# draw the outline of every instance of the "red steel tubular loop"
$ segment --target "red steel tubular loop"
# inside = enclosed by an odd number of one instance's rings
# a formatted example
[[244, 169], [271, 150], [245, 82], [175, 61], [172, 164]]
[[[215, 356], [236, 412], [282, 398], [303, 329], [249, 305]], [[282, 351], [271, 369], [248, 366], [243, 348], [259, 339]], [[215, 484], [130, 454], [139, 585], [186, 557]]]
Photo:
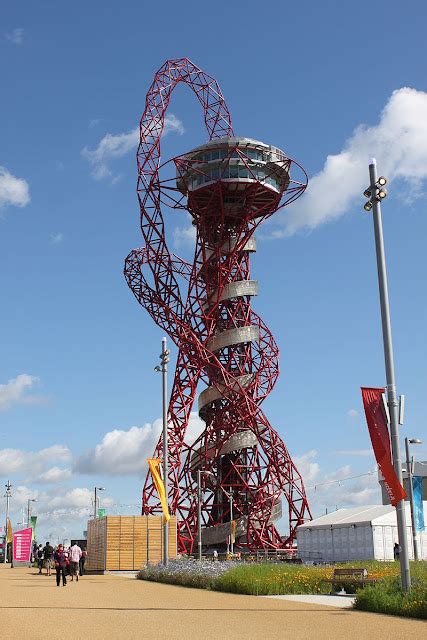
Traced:
[[[278, 348], [269, 330], [251, 307], [251, 296], [257, 294], [257, 285], [250, 277], [250, 255], [255, 249], [254, 231], [262, 221], [303, 193], [307, 183], [304, 170], [279, 150], [248, 139], [235, 138], [228, 109], [217, 82], [186, 58], [168, 61], [159, 69], [147, 94], [145, 110], [141, 120], [137, 188], [145, 247], [131, 252], [125, 262], [125, 278], [135, 297], [179, 348], [168, 413], [169, 499], [170, 511], [178, 517], [178, 544], [181, 552], [191, 552], [197, 539], [197, 511], [196, 480], [197, 470], [203, 470], [202, 512], [204, 545], [226, 545], [232, 530], [238, 546], [252, 550], [285, 548], [294, 541], [298, 524], [311, 517], [302, 480], [282, 440], [269, 423], [260, 406], [275, 384], [278, 374]], [[174, 88], [182, 81], [194, 91], [202, 106], [210, 143], [204, 147], [209, 150], [209, 160], [205, 165], [199, 150], [173, 159], [178, 174], [174, 182], [160, 180], [160, 143], [166, 111]], [[191, 213], [196, 230], [196, 246], [193, 264], [189, 264], [170, 252], [167, 246], [160, 203], [166, 201]], [[206, 428], [193, 444], [186, 443], [186, 434], [199, 382], [206, 386], [199, 397], [199, 414]], [[161, 513], [161, 508], [151, 477], [147, 475], [143, 492], [143, 514]], [[289, 530], [286, 536], [280, 536], [274, 523], [282, 517], [281, 497], [286, 499]], [[187, 280], [186, 300], [180, 294], [179, 279]], [[291, 168], [302, 172], [304, 178], [298, 182], [291, 177]], [[154, 455], [162, 458], [163, 443], [160, 437]], [[271, 162], [253, 160], [266, 152]], [[229, 522], [231, 499], [233, 506], [233, 523]]]

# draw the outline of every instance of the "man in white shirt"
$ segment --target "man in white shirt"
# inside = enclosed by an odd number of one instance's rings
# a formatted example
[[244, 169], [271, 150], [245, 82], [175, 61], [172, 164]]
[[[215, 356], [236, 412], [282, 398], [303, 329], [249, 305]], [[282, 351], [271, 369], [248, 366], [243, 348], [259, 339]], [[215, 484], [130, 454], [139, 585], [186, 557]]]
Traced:
[[75, 575], [77, 582], [79, 577], [79, 562], [82, 555], [82, 551], [80, 547], [76, 543], [70, 547], [69, 552], [70, 571], [71, 577], [72, 582]]

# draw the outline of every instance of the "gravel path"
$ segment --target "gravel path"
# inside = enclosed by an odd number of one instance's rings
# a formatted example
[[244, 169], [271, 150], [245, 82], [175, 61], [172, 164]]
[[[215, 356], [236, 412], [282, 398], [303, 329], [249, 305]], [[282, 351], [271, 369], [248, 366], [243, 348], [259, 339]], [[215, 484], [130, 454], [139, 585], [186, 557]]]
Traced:
[[318, 640], [334, 639], [359, 640], [361, 636], [378, 640], [424, 640], [427, 636], [427, 622], [410, 620], [285, 600], [226, 594], [171, 586], [109, 575], [84, 576], [80, 581], [56, 588], [54, 578], [38, 575], [37, 570], [25, 568], [12, 569], [8, 566], [0, 565], [0, 578], [1, 633], [3, 637], [19, 640], [57, 640], [69, 637], [79, 640], [149, 640], [220, 640], [224, 638], [244, 638], [248, 640], [307, 640], [311, 638]]

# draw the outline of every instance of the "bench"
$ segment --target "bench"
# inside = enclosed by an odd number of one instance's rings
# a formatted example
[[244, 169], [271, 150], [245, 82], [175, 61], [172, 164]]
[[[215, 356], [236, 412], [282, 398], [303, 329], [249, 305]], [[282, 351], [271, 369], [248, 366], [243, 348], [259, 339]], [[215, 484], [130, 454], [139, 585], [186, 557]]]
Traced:
[[335, 585], [340, 585], [355, 584], [364, 586], [365, 584], [377, 582], [375, 578], [368, 578], [368, 572], [366, 568], [338, 568], [334, 569], [334, 573], [332, 578], [325, 581], [332, 583], [332, 588]]

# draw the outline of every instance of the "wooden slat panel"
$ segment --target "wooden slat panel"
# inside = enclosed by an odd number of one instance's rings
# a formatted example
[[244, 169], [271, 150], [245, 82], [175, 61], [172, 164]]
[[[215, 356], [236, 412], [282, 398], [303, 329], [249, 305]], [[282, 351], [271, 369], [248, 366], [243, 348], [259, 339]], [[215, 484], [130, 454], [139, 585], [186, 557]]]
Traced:
[[[106, 561], [106, 570], [129, 570], [138, 569], [149, 560], [151, 562], [161, 562], [163, 551], [163, 527], [162, 518], [158, 516], [108, 516], [89, 521], [88, 526], [88, 558], [87, 565], [88, 569], [103, 569]], [[169, 556], [172, 558], [176, 556], [177, 549], [176, 544], [176, 520], [174, 516], [169, 522]]]

